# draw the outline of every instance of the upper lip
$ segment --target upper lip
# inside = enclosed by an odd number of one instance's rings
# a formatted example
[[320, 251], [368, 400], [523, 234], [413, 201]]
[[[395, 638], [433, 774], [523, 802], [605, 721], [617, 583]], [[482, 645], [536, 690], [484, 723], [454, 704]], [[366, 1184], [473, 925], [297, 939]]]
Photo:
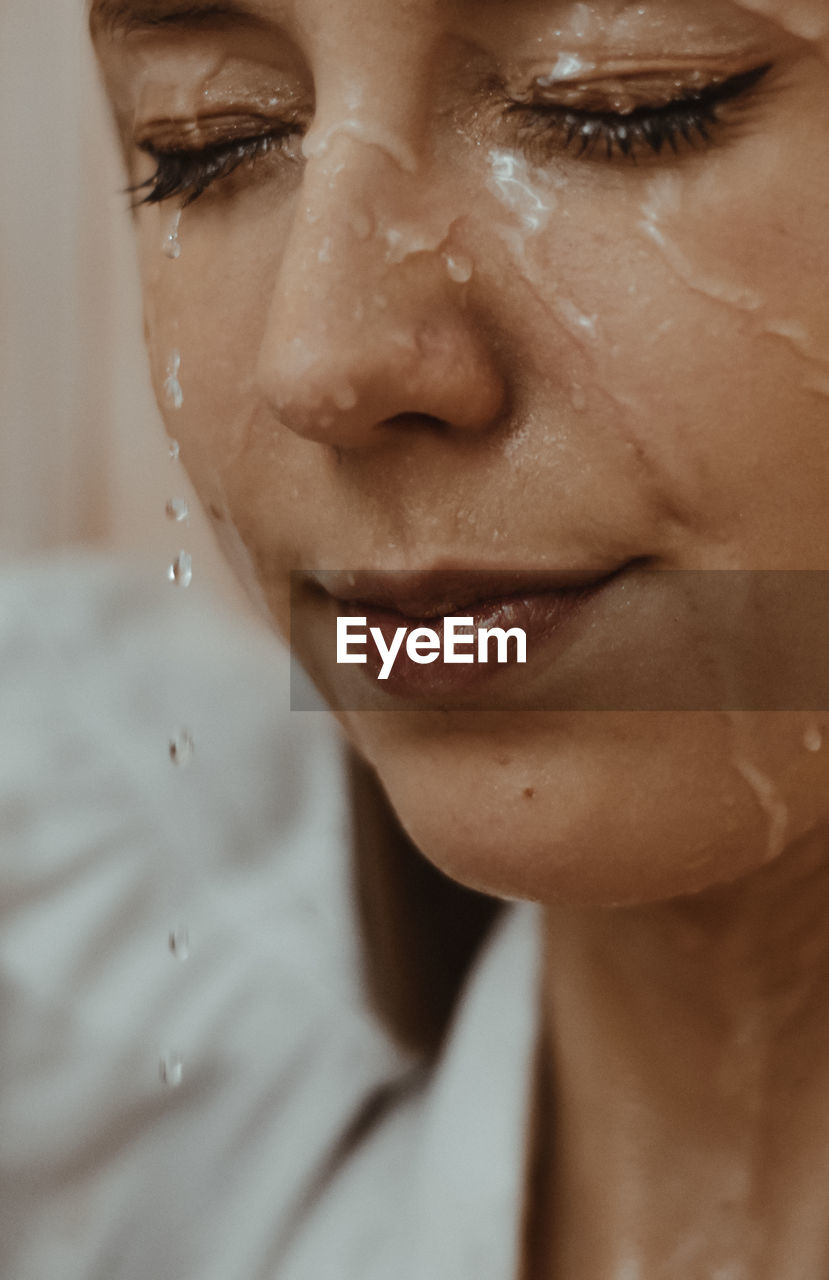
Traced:
[[458, 610], [500, 599], [533, 595], [583, 591], [601, 584], [622, 571], [627, 565], [617, 563], [609, 567], [586, 569], [519, 571], [491, 571], [480, 569], [409, 571], [318, 571], [308, 575], [313, 583], [341, 602], [365, 604], [370, 607], [392, 610], [408, 617], [427, 618], [455, 614]]

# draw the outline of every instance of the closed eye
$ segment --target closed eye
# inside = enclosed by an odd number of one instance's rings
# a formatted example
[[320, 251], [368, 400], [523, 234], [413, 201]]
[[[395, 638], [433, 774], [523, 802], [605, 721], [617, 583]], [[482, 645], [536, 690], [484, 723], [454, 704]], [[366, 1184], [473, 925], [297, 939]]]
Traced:
[[519, 128], [526, 141], [544, 141], [545, 135], [561, 150], [574, 152], [577, 158], [598, 156], [605, 159], [624, 158], [635, 159], [642, 154], [657, 156], [668, 149], [675, 156], [683, 145], [693, 148], [711, 143], [717, 128], [722, 124], [719, 112], [724, 105], [749, 93], [771, 69], [771, 64], [764, 65], [656, 106], [644, 104], [626, 113], [594, 111], [549, 103], [513, 103], [510, 110], [519, 117]]
[[273, 130], [248, 137], [235, 137], [226, 141], [219, 140], [201, 148], [181, 148], [159, 149], [148, 142], [139, 144], [139, 148], [152, 158], [156, 165], [155, 172], [144, 181], [129, 188], [128, 193], [136, 197], [134, 206], [158, 204], [176, 197], [183, 197], [183, 207], [192, 204], [214, 183], [229, 176], [245, 162], [252, 164], [260, 157], [272, 152], [290, 155], [290, 145], [297, 137], [296, 126], [284, 124]]

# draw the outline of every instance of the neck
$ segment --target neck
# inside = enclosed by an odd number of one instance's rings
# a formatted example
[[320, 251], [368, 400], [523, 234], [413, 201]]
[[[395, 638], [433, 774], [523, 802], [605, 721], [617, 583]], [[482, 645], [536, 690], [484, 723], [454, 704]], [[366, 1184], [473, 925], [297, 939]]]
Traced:
[[829, 1274], [829, 894], [826, 842], [813, 838], [740, 884], [670, 903], [632, 909], [549, 909], [547, 918], [545, 1051], [549, 1099], [539, 1118], [545, 1176], [541, 1179], [536, 1244], [543, 1280], [695, 1280], [712, 1275], [727, 1280], [773, 1280]]

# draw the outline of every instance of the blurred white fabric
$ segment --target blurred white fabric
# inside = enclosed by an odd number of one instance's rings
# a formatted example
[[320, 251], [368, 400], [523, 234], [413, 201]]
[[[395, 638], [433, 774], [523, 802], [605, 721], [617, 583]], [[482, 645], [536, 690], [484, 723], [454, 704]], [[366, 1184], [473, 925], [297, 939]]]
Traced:
[[[348, 827], [341, 747], [327, 716], [287, 709], [287, 658], [273, 640], [231, 625], [154, 578], [136, 577], [103, 558], [28, 561], [0, 575], [0, 1271], [4, 1280], [500, 1280], [515, 1275], [540, 949], [535, 907], [511, 907], [476, 967], [443, 1059], [430, 1073], [398, 1050], [373, 1015], [364, 992], [349, 880]], [[167, 741], [185, 726], [194, 733], [195, 755], [187, 770], [171, 765]], [[181, 1055], [181, 1084], [162, 1085], [158, 1062], [170, 1053]], [[176, 960], [168, 945], [169, 930], [187, 927], [190, 959]]]

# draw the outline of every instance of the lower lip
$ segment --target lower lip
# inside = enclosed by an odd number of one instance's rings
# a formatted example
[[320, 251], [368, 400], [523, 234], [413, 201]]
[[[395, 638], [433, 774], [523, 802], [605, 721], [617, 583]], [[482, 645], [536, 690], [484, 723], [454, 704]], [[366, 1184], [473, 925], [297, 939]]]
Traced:
[[[524, 685], [534, 666], [534, 659], [542, 657], [547, 664], [575, 638], [577, 622], [611, 579], [607, 578], [588, 586], [488, 600], [456, 609], [449, 617], [471, 617], [475, 628], [520, 628], [527, 636], [527, 664], [516, 664], [514, 642], [510, 642], [510, 661], [504, 665], [496, 662], [494, 642], [488, 663], [445, 664], [440, 653], [435, 663], [417, 664], [406, 654], [405, 641], [386, 680], [377, 679], [383, 663], [376, 646], [371, 640], [367, 646], [367, 664], [347, 669], [361, 672], [376, 689], [393, 698], [418, 701], [461, 697], [466, 705], [475, 706], [475, 696], [497, 683], [499, 695], [487, 699], [487, 706], [500, 704], [508, 690]], [[429, 627], [442, 639], [444, 617], [408, 617], [396, 611], [357, 602], [335, 602], [339, 616], [366, 617], [366, 629], [379, 628], [387, 647], [399, 628], [405, 625], [407, 632], [419, 627]], [[462, 653], [475, 654], [474, 646], [460, 649]]]

